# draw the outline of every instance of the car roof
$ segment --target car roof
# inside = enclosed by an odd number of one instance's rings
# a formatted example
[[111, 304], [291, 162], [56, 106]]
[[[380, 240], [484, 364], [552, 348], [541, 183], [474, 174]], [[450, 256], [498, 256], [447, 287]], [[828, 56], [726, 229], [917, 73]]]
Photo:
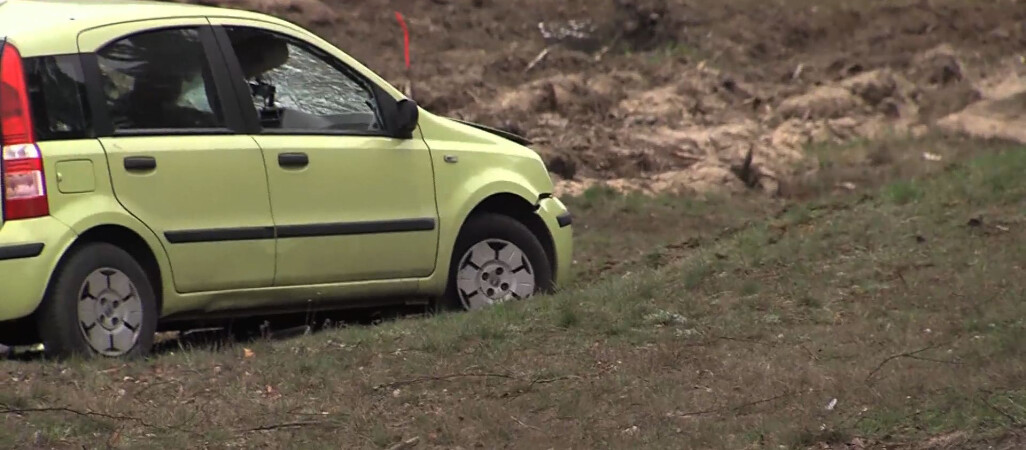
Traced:
[[18, 43], [19, 49], [24, 56], [77, 52], [76, 36], [83, 30], [108, 24], [158, 18], [217, 16], [247, 18], [283, 24], [288, 23], [264, 14], [235, 9], [164, 1], [142, 0], [0, 0], [0, 35]]

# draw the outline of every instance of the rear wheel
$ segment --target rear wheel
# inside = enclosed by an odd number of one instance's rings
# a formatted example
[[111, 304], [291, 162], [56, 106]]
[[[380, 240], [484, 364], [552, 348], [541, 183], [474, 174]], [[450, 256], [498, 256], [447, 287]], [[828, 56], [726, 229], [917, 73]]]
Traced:
[[527, 299], [538, 293], [549, 292], [552, 287], [552, 269], [541, 243], [525, 225], [510, 217], [492, 213], [484, 213], [470, 217], [465, 225], [458, 238], [454, 249], [443, 306], [449, 309], [470, 310], [482, 309], [498, 303]]
[[146, 355], [152, 347], [158, 315], [156, 297], [150, 282], [141, 266], [123, 249], [107, 243], [91, 243], [77, 249], [63, 262], [39, 311], [37, 325], [47, 356], [61, 358], [70, 356], [128, 358]]

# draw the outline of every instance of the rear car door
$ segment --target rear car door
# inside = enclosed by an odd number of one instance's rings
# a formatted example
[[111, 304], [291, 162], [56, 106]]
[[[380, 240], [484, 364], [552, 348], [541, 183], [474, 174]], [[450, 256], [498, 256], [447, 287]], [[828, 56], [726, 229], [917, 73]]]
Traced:
[[315, 45], [293, 30], [275, 25], [242, 20], [211, 18], [224, 53], [236, 55], [227, 62], [240, 97], [250, 97], [239, 106], [251, 118], [255, 140], [262, 149], [268, 170], [271, 204], [278, 238], [275, 286], [424, 277], [434, 272], [438, 235], [433, 170], [429, 151], [422, 138], [398, 139], [386, 135], [372, 84], [331, 52], [329, 47]]
[[169, 256], [176, 291], [186, 293], [269, 286], [273, 283], [275, 248], [266, 174], [261, 151], [249, 136], [237, 133], [240, 122], [237, 102], [233, 97], [223, 62], [207, 20], [196, 18], [131, 22], [91, 29], [78, 36], [96, 116], [97, 130], [106, 153], [115, 195], [122, 205], [158, 235]]

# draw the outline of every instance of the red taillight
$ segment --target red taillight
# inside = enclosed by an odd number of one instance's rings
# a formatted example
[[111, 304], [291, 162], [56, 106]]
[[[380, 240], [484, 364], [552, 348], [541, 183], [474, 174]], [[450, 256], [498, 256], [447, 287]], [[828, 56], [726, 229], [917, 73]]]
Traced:
[[0, 55], [0, 144], [2, 144], [2, 159], [0, 167], [3, 177], [3, 214], [5, 220], [23, 219], [49, 215], [49, 210], [41, 154], [35, 141], [23, 66], [20, 54], [14, 46], [9, 43], [4, 46]]

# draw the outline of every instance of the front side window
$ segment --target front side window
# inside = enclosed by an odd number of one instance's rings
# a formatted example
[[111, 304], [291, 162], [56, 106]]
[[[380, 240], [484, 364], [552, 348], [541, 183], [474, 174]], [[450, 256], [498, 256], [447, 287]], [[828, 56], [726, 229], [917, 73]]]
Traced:
[[228, 27], [227, 31], [243, 72], [264, 129], [307, 132], [336, 132], [358, 134], [380, 134], [382, 127], [371, 90], [344, 70], [329, 62], [329, 57], [323, 57], [288, 38], [266, 31], [243, 27]]
[[133, 35], [114, 42], [96, 53], [103, 85], [103, 91], [114, 130], [179, 129], [201, 129], [220, 128], [224, 126], [223, 116], [220, 110], [212, 76], [197, 29], [184, 28], [151, 31]]

